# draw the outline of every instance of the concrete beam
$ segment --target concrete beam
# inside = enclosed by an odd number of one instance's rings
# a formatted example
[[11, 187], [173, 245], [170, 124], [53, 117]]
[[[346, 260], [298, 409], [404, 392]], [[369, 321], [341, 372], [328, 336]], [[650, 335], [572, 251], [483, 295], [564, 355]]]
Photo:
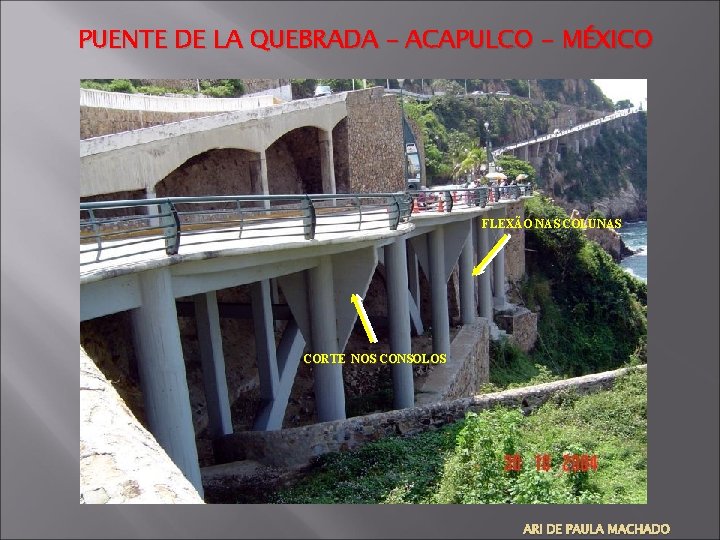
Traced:
[[216, 438], [233, 433], [232, 423], [222, 342], [222, 336], [220, 326], [218, 305], [215, 291], [194, 296], [194, 304], [204, 388], [208, 415], [208, 431], [211, 438]]
[[95, 318], [140, 307], [142, 302], [138, 278], [138, 274], [127, 274], [118, 277], [81, 284], [80, 289], [80, 315], [81, 321], [89, 320]]
[[210, 271], [212, 264], [207, 265], [208, 271], [204, 273], [195, 273], [187, 275], [173, 275], [173, 284], [177, 297], [190, 296], [212, 290], [219, 290], [255, 282], [263, 279], [278, 278], [284, 275], [296, 273], [310, 268], [316, 265], [318, 260], [315, 256], [302, 259], [289, 259], [285, 253], [286, 260], [280, 261], [273, 264], [267, 264], [243, 268], [230, 269], [219, 271]]
[[134, 339], [141, 387], [145, 404], [145, 410], [149, 428], [161, 446], [202, 496], [203, 490], [201, 479], [184, 362], [171, 279], [167, 268], [142, 273], [139, 277], [142, 305], [133, 311], [132, 318]]

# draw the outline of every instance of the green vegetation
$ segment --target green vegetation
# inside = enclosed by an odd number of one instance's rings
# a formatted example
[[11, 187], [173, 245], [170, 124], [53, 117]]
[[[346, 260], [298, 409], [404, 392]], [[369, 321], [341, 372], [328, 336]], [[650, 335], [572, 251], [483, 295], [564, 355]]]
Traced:
[[[440, 184], [457, 180], [458, 175], [468, 170], [467, 162], [465, 168], [460, 165], [469, 159], [474, 162], [479, 155], [484, 156], [484, 148], [488, 135], [494, 147], [511, 142], [518, 136], [518, 126], [524, 125], [528, 135], [534, 130], [542, 134], [549, 130], [550, 120], [556, 115], [557, 104], [545, 102], [538, 106], [528, 101], [512, 97], [500, 98], [493, 96], [483, 96], [477, 99], [465, 99], [448, 95], [433, 98], [430, 102], [418, 103], [410, 101], [405, 103], [405, 113], [422, 130], [425, 152], [427, 177], [431, 183]], [[500, 164], [504, 167], [512, 165], [516, 169], [530, 166], [520, 164], [520, 160], [513, 160], [512, 156], [502, 156]], [[483, 124], [489, 122], [489, 133], [486, 133]], [[534, 175], [534, 169], [530, 168], [524, 173]]]
[[[272, 495], [271, 501], [281, 503], [521, 503], [645, 503], [647, 498], [646, 482], [647, 466], [646, 373], [633, 371], [617, 381], [613, 390], [582, 397], [572, 392], [561, 393], [526, 417], [518, 411], [499, 408], [477, 414], [469, 413], [466, 419], [438, 430], [403, 439], [390, 438], [369, 444], [355, 451], [328, 455], [321, 458], [312, 474], [295, 485]], [[563, 453], [597, 456], [597, 470], [563, 471]], [[519, 454], [522, 458], [521, 471], [505, 471], [505, 454]], [[550, 470], [536, 470], [536, 455], [551, 455]]]
[[[111, 92], [130, 93], [137, 93], [151, 95], [179, 94], [194, 95], [198, 93], [195, 89], [177, 89], [152, 85], [142, 85], [138, 79], [82, 79], [80, 83], [81, 88], [102, 90]], [[241, 79], [227, 79], [215, 80], [199, 79], [200, 93], [209, 97], [241, 97], [246, 91]]]
[[[630, 357], [641, 349], [647, 334], [647, 285], [628, 274], [597, 244], [586, 239], [578, 229], [551, 229], [533, 228], [526, 230], [526, 246], [529, 252], [526, 260], [527, 278], [522, 287], [521, 294], [526, 305], [531, 309], [539, 309], [538, 344], [532, 355], [532, 361], [545, 366], [558, 375], [576, 375], [616, 368], [626, 363]], [[526, 216], [534, 221], [540, 219], [567, 218], [567, 213], [544, 198], [536, 197], [526, 202]]]
[[631, 182], [644, 198], [647, 190], [647, 133], [646, 129], [647, 117], [646, 112], [637, 113], [637, 119], [627, 132], [611, 131], [607, 126], [603, 126], [595, 144], [582, 150], [582, 159], [573, 151], [567, 151], [557, 165], [558, 170], [564, 173], [565, 181], [570, 187], [565, 189], [563, 195], [571, 202], [575, 200], [594, 200], [612, 194]]

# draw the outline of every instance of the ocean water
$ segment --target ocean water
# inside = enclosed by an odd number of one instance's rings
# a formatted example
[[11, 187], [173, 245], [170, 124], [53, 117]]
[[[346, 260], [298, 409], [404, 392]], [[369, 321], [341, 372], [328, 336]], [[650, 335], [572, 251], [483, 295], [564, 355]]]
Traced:
[[627, 247], [635, 251], [636, 254], [626, 258], [621, 261], [621, 266], [627, 271], [633, 275], [647, 282], [647, 223], [644, 221], [632, 223], [623, 223], [622, 227], [617, 229]]

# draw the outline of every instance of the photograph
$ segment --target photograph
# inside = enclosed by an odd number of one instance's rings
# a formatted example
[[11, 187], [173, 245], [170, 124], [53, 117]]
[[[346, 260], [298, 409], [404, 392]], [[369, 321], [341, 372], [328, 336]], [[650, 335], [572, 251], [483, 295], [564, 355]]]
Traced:
[[0, 538], [282, 539], [720, 538], [718, 489], [720, 272], [716, 226], [720, 137], [720, 2], [710, 2], [365, 1], [32, 1], [0, 0], [2, 148], [0, 193], [2, 430]]
[[80, 79], [80, 503], [351, 504], [646, 504], [647, 495], [647, 81], [643, 79], [115, 79]]

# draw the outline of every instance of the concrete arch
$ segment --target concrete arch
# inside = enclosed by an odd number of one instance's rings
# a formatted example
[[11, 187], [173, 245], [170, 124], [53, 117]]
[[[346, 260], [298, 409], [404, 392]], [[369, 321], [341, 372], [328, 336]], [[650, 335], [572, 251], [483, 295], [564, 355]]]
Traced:
[[292, 102], [281, 106], [257, 110], [222, 114], [101, 137], [81, 142], [81, 197], [130, 190], [151, 188], [188, 160], [209, 150], [234, 148], [261, 153], [286, 134], [298, 128], [313, 127], [328, 133], [348, 114], [344, 99], [336, 99], [324, 104]]
[[152, 187], [157, 197], [224, 195], [244, 195], [257, 193], [259, 189], [259, 166], [260, 154], [246, 149], [228, 148], [214, 148], [193, 156], [181, 164], [165, 177]]

